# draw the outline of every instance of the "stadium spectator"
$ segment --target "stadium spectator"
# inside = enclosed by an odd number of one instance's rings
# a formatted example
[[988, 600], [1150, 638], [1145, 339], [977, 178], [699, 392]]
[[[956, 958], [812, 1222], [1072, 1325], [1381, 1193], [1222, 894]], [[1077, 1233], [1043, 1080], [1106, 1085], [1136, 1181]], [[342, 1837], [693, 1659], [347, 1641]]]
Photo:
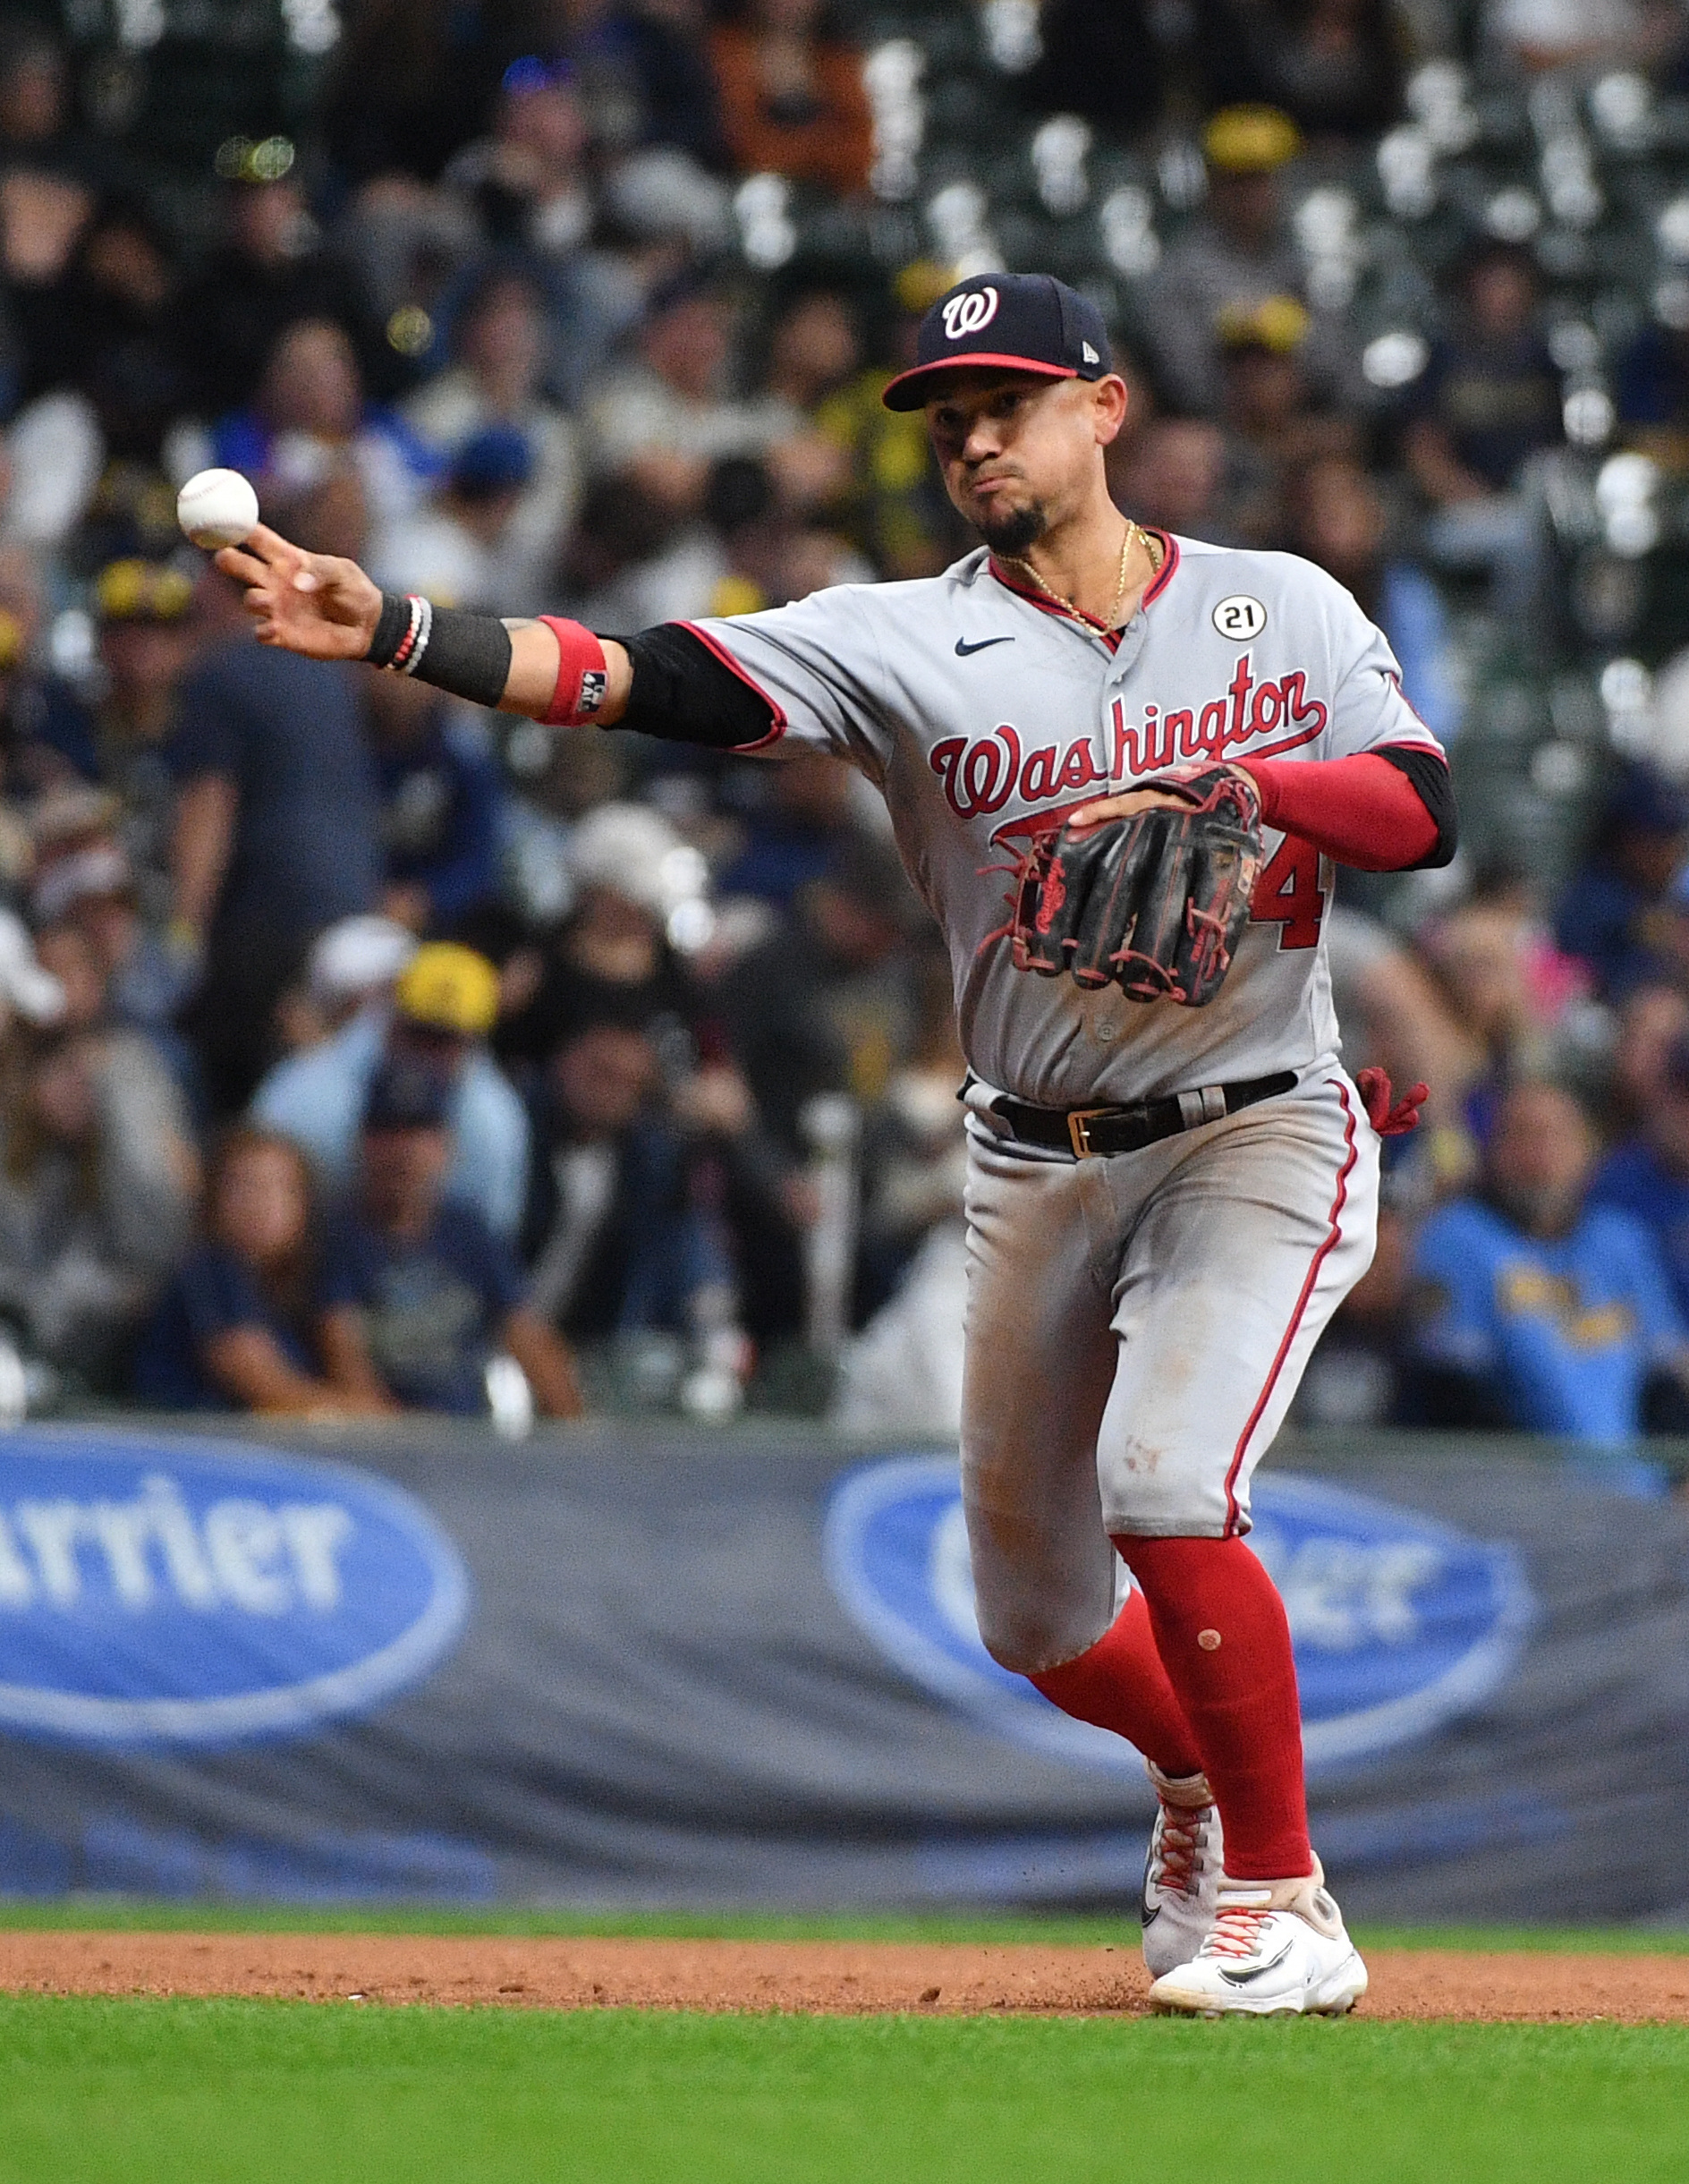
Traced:
[[851, 301], [833, 288], [798, 289], [775, 317], [768, 333], [764, 394], [773, 402], [785, 404], [789, 417], [788, 433], [769, 450], [781, 491], [787, 504], [799, 510], [830, 511], [843, 504], [851, 482], [849, 452], [839, 438], [823, 429], [827, 406], [852, 386], [862, 361], [861, 337]]
[[21, 10], [7, 29], [0, 50], [0, 176], [20, 169], [61, 174], [94, 192], [110, 186], [120, 170], [111, 152], [77, 126], [63, 52], [51, 35], [38, 24], [23, 20]]
[[323, 1375], [314, 1345], [313, 1307], [318, 1245], [309, 1167], [299, 1149], [283, 1136], [240, 1125], [222, 1135], [207, 1173], [203, 1238], [173, 1279], [140, 1338], [131, 1385], [134, 1397], [148, 1406], [174, 1410], [243, 1410], [269, 1415], [324, 1417], [383, 1408], [354, 1389], [335, 1388]]
[[65, 268], [102, 186], [112, 181], [112, 163], [72, 123], [64, 62], [56, 44], [38, 28], [16, 22], [7, 26], [0, 55], [0, 267], [10, 287], [9, 313], [28, 326], [32, 303], [46, 297]]
[[[157, 915], [167, 905], [175, 790], [167, 754], [180, 722], [184, 678], [210, 633], [195, 608], [195, 582], [176, 563], [130, 556], [103, 567], [93, 585], [101, 676], [96, 705], [61, 710], [55, 731], [62, 757], [89, 784], [96, 784], [116, 803], [118, 836], [149, 896], [149, 914]], [[49, 814], [36, 814], [38, 841], [49, 830]]]
[[514, 524], [533, 470], [533, 457], [524, 437], [512, 426], [492, 425], [473, 433], [451, 456], [443, 481], [427, 506], [406, 513], [375, 536], [368, 556], [371, 574], [387, 591], [420, 593], [437, 602], [480, 608], [536, 602], [542, 590], [537, 571], [524, 567]]
[[1432, 347], [1429, 365], [1411, 387], [1402, 445], [1406, 471], [1431, 512], [1425, 536], [1432, 553], [1451, 569], [1482, 568], [1494, 572], [1498, 606], [1513, 612], [1527, 607], [1540, 575], [1540, 545], [1532, 508], [1515, 490], [1526, 457], [1561, 442], [1561, 384], [1539, 323], [1540, 285], [1535, 263], [1525, 249], [1488, 240], [1472, 249], [1459, 268], [1452, 327]]
[[1643, 984], [1632, 990], [1618, 1010], [1608, 1104], [1615, 1134], [1621, 1140], [1644, 1129], [1655, 1103], [1664, 1092], [1672, 1050], [1689, 1035], [1689, 996], [1676, 987]]
[[1318, 457], [1288, 480], [1289, 545], [1338, 579], [1384, 631], [1401, 667], [1403, 691], [1418, 716], [1447, 748], [1461, 729], [1462, 708], [1450, 617], [1435, 584], [1411, 557], [1389, 550], [1389, 514], [1379, 487], [1355, 456], [1335, 455]]
[[[1207, 208], [1168, 248], [1159, 268], [1143, 284], [1144, 321], [1163, 384], [1176, 392], [1181, 407], [1212, 416], [1223, 395], [1218, 333], [1222, 314], [1286, 295], [1305, 303], [1303, 263], [1287, 228], [1282, 173], [1302, 150], [1300, 133], [1289, 118], [1270, 107], [1242, 104], [1216, 114], [1203, 134], [1209, 184]], [[1350, 340], [1339, 313], [1321, 310], [1312, 315], [1306, 359], [1310, 378], [1321, 395], [1349, 394], [1354, 375]]]
[[1689, 1324], [1689, 1033], [1680, 1031], [1667, 1050], [1634, 1134], [1610, 1151], [1596, 1171], [1590, 1193], [1591, 1204], [1618, 1208], [1651, 1232], [1673, 1284], [1678, 1309]]
[[804, 888], [825, 878], [836, 853], [854, 829], [861, 813], [855, 769], [827, 753], [796, 750], [778, 766], [759, 770], [738, 786], [743, 828], [743, 846], [719, 874], [718, 888], [722, 897], [752, 896], [786, 913]]
[[178, 274], [171, 242], [141, 202], [119, 199], [99, 208], [81, 229], [64, 273], [54, 284], [38, 293], [19, 329], [24, 353], [23, 396], [72, 387], [89, 397], [103, 426], [106, 456], [157, 463], [165, 428], [190, 405], [193, 387], [177, 332], [174, 306]]
[[512, 11], [463, 7], [452, 0], [368, 0], [347, 12], [323, 98], [323, 121], [328, 149], [340, 172], [354, 182], [400, 172], [432, 180], [455, 152], [485, 126], [520, 29]]
[[1215, 512], [1220, 539], [1256, 549], [1282, 543], [1290, 530], [1289, 493], [1293, 483], [1315, 459], [1352, 452], [1356, 435], [1351, 422], [1314, 410], [1302, 358], [1311, 324], [1308, 311], [1292, 296], [1281, 295], [1223, 309], [1217, 327], [1223, 393], [1219, 415], [1226, 442], [1225, 471]]
[[1222, 541], [1218, 505], [1226, 466], [1226, 439], [1217, 425], [1206, 419], [1166, 417], [1154, 419], [1133, 442], [1115, 481], [1115, 498], [1142, 522], [1180, 535]]
[[583, 1407], [570, 1355], [552, 1329], [531, 1306], [515, 1260], [471, 1205], [449, 1196], [443, 1185], [454, 1157], [450, 1086], [437, 1069], [408, 1056], [388, 1059], [373, 1075], [360, 1122], [357, 1181], [353, 1202], [328, 1226], [319, 1290], [319, 1339], [331, 1380], [367, 1407], [483, 1415], [488, 1407], [485, 1370], [494, 1354], [507, 1353], [523, 1369], [539, 1411], [551, 1416], [576, 1416]]
[[743, 173], [773, 172], [848, 196], [866, 187], [871, 148], [871, 117], [862, 81], [861, 54], [829, 33], [823, 0], [743, 0], [713, 33], [710, 48], [719, 92], [723, 130], [730, 159]]
[[1469, 898], [1427, 926], [1420, 938], [1425, 960], [1439, 979], [1455, 1023], [1482, 1060], [1468, 1071], [1462, 1084], [1461, 1116], [1473, 1141], [1481, 1146], [1490, 1139], [1498, 1102], [1508, 1086], [1520, 1078], [1543, 1073], [1564, 1059], [1563, 1023], [1569, 1007], [1586, 991], [1587, 974], [1554, 946], [1530, 879], [1504, 864], [1481, 871]]
[[1623, 1443], [1645, 1430], [1652, 1389], [1673, 1423], [1682, 1414], [1681, 1379], [1689, 1363], [1689, 1338], [1652, 1236], [1629, 1213], [1587, 1201], [1599, 1142], [1587, 1115], [1569, 1092], [1540, 1080], [1518, 1084], [1503, 1099], [1485, 1160], [1481, 1193], [1441, 1206], [1425, 1222], [1415, 1249], [1411, 1414], [1416, 1422], [1443, 1427], [1507, 1426], [1604, 1443]]
[[197, 1173], [185, 1111], [164, 1072], [146, 1070], [123, 1040], [67, 1020], [64, 1026], [21, 1034], [14, 1059], [16, 1084], [4, 1115], [4, 1158], [0, 1161], [0, 1310], [19, 1328], [30, 1350], [93, 1389], [115, 1392], [128, 1364], [127, 1353], [152, 1299], [186, 1244]]
[[570, 913], [548, 939], [529, 995], [498, 1026], [495, 1041], [500, 1057], [515, 1064], [541, 1065], [574, 1024], [607, 1015], [621, 1023], [648, 1024], [662, 1016], [679, 1025], [691, 1014], [692, 996], [665, 928], [672, 897], [665, 861], [688, 854], [675, 830], [653, 810], [632, 803], [607, 803], [583, 815], [565, 847]]
[[[0, 543], [0, 837], [21, 833], [21, 806], [76, 771], [86, 771], [94, 762], [85, 707], [62, 676], [53, 673], [37, 656], [42, 620], [42, 588], [34, 556], [25, 546]], [[0, 839], [0, 874], [13, 878], [19, 863], [15, 842], [10, 853]]]
[[1487, 0], [1481, 17], [1486, 37], [1520, 68], [1532, 73], [1626, 62], [1644, 55], [1651, 47], [1651, 12], [1640, 0]]
[[1079, 115], [1120, 140], [1135, 140], [1154, 127], [1160, 116], [1173, 70], [1189, 39], [1177, 34], [1195, 28], [1195, 11], [1188, 11], [1184, 21], [1140, 0], [1119, 0], [1102, 9], [1091, 0], [1045, 0], [1038, 19], [1039, 57], [1022, 81], [1023, 96], [1028, 109], [1041, 115], [1055, 113]]
[[249, 167], [224, 187], [225, 238], [184, 291], [179, 303], [182, 351], [195, 375], [197, 414], [208, 421], [239, 410], [251, 400], [284, 334], [302, 321], [336, 326], [351, 344], [361, 371], [398, 359], [371, 323], [373, 315], [364, 289], [349, 264], [324, 244], [295, 171], [276, 176]]
[[490, 132], [454, 154], [441, 176], [442, 186], [474, 207], [485, 240], [495, 246], [518, 246], [543, 258], [567, 259], [586, 242], [596, 217], [585, 160], [590, 137], [589, 117], [576, 91], [573, 66], [529, 55], [515, 59], [505, 72]]
[[1632, 338], [1620, 356], [1616, 375], [1615, 394], [1620, 418], [1631, 444], [1644, 447], [1676, 473], [1689, 467], [1689, 329], [1654, 323], [1642, 327]]
[[69, 998], [62, 982], [42, 965], [28, 929], [15, 913], [0, 906], [0, 1057], [7, 1052], [6, 1041], [14, 1026], [21, 1024], [42, 1032], [62, 1024], [66, 1019]]
[[764, 455], [793, 433], [788, 406], [777, 400], [743, 401], [726, 392], [733, 330], [732, 312], [726, 294], [693, 276], [681, 276], [653, 297], [638, 336], [639, 362], [607, 376], [588, 401], [593, 468], [631, 478], [660, 506], [677, 515], [695, 514], [701, 506], [712, 463], [726, 455]]
[[397, 676], [368, 677], [363, 695], [377, 767], [385, 864], [382, 905], [386, 916], [419, 933], [447, 931], [491, 900], [497, 891], [503, 792], [498, 769], [478, 729], [430, 686]]
[[1261, 97], [1287, 114], [1318, 149], [1335, 149], [1382, 133], [1400, 112], [1402, 88], [1398, 25], [1387, 0], [1277, 0], [1263, 8], [1233, 10], [1230, 21], [1252, 28], [1251, 59], [1257, 70]]
[[704, 12], [686, 0], [600, 0], [600, 4], [573, 11], [568, 49], [601, 138], [622, 150], [666, 146], [705, 169], [719, 169], [730, 163], [722, 139], [718, 98], [700, 23]]
[[1601, 995], [1618, 1002], [1638, 985], [1660, 982], [1684, 983], [1689, 977], [1689, 914], [1677, 905], [1672, 886], [1689, 854], [1689, 793], [1645, 764], [1634, 764], [1622, 769], [1610, 787], [1602, 820], [1585, 862], [1568, 884], [1558, 905], [1555, 927], [1561, 948], [1587, 965]]
[[848, 1092], [865, 1102], [878, 1100], [912, 1050], [920, 1017], [911, 938], [926, 929], [926, 918], [890, 846], [856, 831], [836, 841], [824, 874], [802, 890], [794, 923], [744, 956], [724, 981], [718, 1001], [732, 1044], [775, 1139], [794, 1155], [804, 1146], [801, 1118], [808, 1100], [821, 1092]]
[[414, 932], [386, 917], [361, 914], [341, 920], [319, 935], [310, 949], [301, 975], [284, 991], [276, 1011], [277, 1041], [284, 1055], [300, 1053], [321, 1045], [367, 1006], [390, 1000], [395, 982], [417, 953], [420, 944]]
[[340, 917], [375, 907], [383, 880], [375, 767], [358, 718], [356, 669], [306, 661], [242, 637], [217, 645], [199, 662], [182, 686], [179, 725], [165, 753], [178, 795], [171, 849], [173, 946], [179, 953], [201, 958], [204, 976], [185, 1023], [199, 1056], [213, 1111], [227, 1117], [245, 1104], [270, 1058], [274, 1006], [316, 934]]
[[637, 1009], [627, 1018], [590, 1017], [565, 1033], [537, 1083], [530, 1104], [536, 1149], [524, 1240], [532, 1304], [544, 1317], [575, 1339], [604, 1338], [657, 1328], [687, 1335], [698, 1326], [700, 1297], [733, 1289], [734, 1271], [723, 1220], [704, 1193], [686, 1136], [665, 1100], [659, 1053]]
[[344, 328], [327, 319], [299, 319], [279, 336], [265, 363], [255, 402], [220, 419], [209, 450], [214, 462], [250, 475], [266, 502], [308, 493], [341, 472], [356, 475], [370, 520], [378, 527], [394, 525], [416, 508], [437, 469], [435, 458], [394, 411], [366, 406], [356, 353]]
[[454, 330], [455, 361], [405, 400], [403, 412], [421, 438], [446, 460], [490, 427], [502, 426], [520, 433], [530, 460], [527, 478], [509, 519], [497, 574], [499, 599], [519, 608], [545, 597], [558, 551], [579, 506], [581, 459], [573, 421], [546, 395], [549, 337], [545, 299], [534, 279], [516, 267], [500, 266], [486, 276], [460, 306]]
[[359, 1123], [373, 1081], [388, 1062], [431, 1068], [444, 1084], [450, 1160], [443, 1185], [452, 1202], [468, 1205], [501, 1241], [514, 1241], [522, 1221], [527, 1185], [529, 1129], [522, 1104], [485, 1047], [499, 1006], [497, 973], [485, 958], [456, 943], [429, 942], [418, 950], [395, 981], [392, 1001], [369, 1000], [324, 1042], [278, 1063], [259, 1087], [251, 1107], [252, 1119], [301, 1144], [333, 1193], [349, 1188], [356, 1167]]

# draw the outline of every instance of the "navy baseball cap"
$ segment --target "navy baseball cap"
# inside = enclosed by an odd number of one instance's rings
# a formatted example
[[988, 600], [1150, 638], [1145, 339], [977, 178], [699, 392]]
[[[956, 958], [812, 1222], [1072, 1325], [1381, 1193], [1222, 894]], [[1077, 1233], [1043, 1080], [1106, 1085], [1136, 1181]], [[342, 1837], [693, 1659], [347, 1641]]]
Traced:
[[497, 424], [485, 427], [470, 437], [457, 451], [452, 461], [451, 483], [454, 489], [469, 499], [485, 498], [503, 491], [522, 489], [530, 482], [533, 467], [532, 454], [525, 436], [512, 425]]
[[369, 1086], [361, 1124], [365, 1132], [444, 1128], [449, 1126], [454, 1089], [441, 1074], [421, 1063], [388, 1058], [380, 1065]]
[[1099, 379], [1112, 369], [1107, 329], [1100, 311], [1087, 298], [1050, 275], [990, 274], [974, 276], [953, 287], [927, 310], [919, 327], [916, 365], [889, 382], [881, 396], [887, 408], [900, 412], [918, 410], [929, 398], [938, 374], [961, 367], [1010, 369], [1049, 378]]

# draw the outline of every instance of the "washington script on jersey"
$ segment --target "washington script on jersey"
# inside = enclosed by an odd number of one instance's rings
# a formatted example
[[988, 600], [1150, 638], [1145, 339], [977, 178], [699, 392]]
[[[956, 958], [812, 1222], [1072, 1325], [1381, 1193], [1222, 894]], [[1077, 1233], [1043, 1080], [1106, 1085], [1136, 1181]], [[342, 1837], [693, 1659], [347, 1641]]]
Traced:
[[301, 1735], [333, 1718], [365, 1712], [429, 1672], [458, 1639], [469, 1609], [469, 1580], [455, 1549], [423, 1507], [396, 1487], [361, 1472], [269, 1451], [81, 1427], [23, 1431], [0, 1440], [0, 1727], [83, 1744], [219, 1744], [256, 1736]]
[[1111, 706], [1112, 749], [1108, 774], [1099, 770], [1093, 737], [1082, 735], [1063, 746], [1043, 743], [1029, 750], [1014, 724], [999, 723], [989, 735], [974, 739], [947, 738], [932, 746], [928, 763], [942, 780], [948, 804], [963, 819], [994, 815], [1015, 795], [1030, 804], [1152, 775], [1187, 760], [1218, 761], [1244, 745], [1255, 758], [1277, 755], [1319, 737], [1329, 719], [1327, 705], [1308, 694], [1306, 670], [1293, 669], [1274, 679], [1254, 680], [1251, 654], [1242, 653], [1226, 692], [1201, 704], [1165, 709], [1153, 701], [1142, 706], [1140, 722], [1128, 722], [1125, 699], [1117, 696]]
[[[1255, 1481], [1255, 1527], [1249, 1542], [1279, 1585], [1289, 1615], [1302, 1695], [1305, 1755], [1311, 1769], [1360, 1760], [1388, 1751], [1480, 1704], [1511, 1671], [1532, 1619], [1532, 1597], [1513, 1549], [1472, 1537], [1424, 1516], [1306, 1478], [1271, 1473]], [[904, 1672], [997, 1734], [1058, 1759], [1139, 1780], [1141, 1763], [1122, 1738], [1060, 1714], [1028, 1682], [997, 1665], [979, 1639], [956, 1464], [947, 1457], [920, 1457], [877, 1461], [849, 1473], [833, 1491], [824, 1551], [830, 1582], [850, 1616]]]

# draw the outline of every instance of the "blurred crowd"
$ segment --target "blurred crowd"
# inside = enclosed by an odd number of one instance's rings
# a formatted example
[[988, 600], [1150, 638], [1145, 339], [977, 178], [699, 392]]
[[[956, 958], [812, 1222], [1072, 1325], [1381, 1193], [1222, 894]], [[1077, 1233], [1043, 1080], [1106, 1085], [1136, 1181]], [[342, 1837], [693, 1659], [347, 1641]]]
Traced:
[[[1660, 540], [1658, 493], [1689, 463], [1689, 284], [1632, 320], [1588, 311], [1606, 378], [1567, 333], [1574, 214], [1474, 199], [1391, 259], [1417, 130], [1427, 166], [1509, 101], [1546, 142], [1544, 114], [1683, 111], [1689, 19], [1679, 1], [959, 0], [860, 15], [804, 0], [250, 0], [240, 9], [66, 3], [8, 10], [0, 55], [0, 1411], [100, 1398], [166, 1407], [487, 1413], [518, 1432], [535, 1408], [823, 1406], [853, 1426], [951, 1431], [959, 1400], [962, 1135], [948, 968], [865, 783], [819, 755], [768, 763], [508, 721], [406, 681], [259, 649], [228, 587], [174, 531], [175, 486], [209, 463], [251, 476], [267, 521], [310, 548], [358, 557], [384, 585], [463, 606], [571, 614], [605, 633], [783, 603], [828, 584], [933, 574], [968, 548], [912, 420], [878, 404], [922, 310], [960, 271], [1050, 263], [1106, 304], [1133, 400], [1110, 474], [1123, 508], [1183, 534], [1307, 554], [1345, 582], [1392, 639], [1409, 694], [1490, 817], [1448, 873], [1345, 883], [1326, 920], [1347, 1059], [1431, 1082], [1424, 1129], [1392, 1144], [1379, 1257], [1317, 1355], [1300, 1406], [1308, 1423], [1514, 1426], [1608, 1441], [1689, 1426], [1689, 798], [1673, 752], [1689, 759], [1689, 594], [1666, 600], [1647, 660], [1620, 659], [1600, 567], [1566, 568], [1565, 511], [1582, 491], [1632, 574]], [[1529, 676], [1593, 661], [1608, 711], [1575, 734], [1548, 700], [1503, 762], [1473, 660], [1501, 645]], [[1557, 860], [1525, 805], [1576, 790]], [[1396, 327], [1356, 302], [1394, 264]], [[1367, 229], [1357, 173], [1390, 204]]]

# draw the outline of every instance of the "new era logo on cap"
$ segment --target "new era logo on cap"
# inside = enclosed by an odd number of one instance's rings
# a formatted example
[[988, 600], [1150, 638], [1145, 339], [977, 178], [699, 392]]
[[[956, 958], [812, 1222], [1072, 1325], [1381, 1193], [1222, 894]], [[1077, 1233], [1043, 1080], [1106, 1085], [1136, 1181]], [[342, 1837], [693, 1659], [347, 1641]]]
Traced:
[[993, 274], [971, 276], [939, 299], [924, 316], [918, 333], [916, 365], [890, 382], [882, 397], [888, 408], [904, 411], [920, 408], [933, 390], [933, 375], [962, 366], [1021, 370], [1044, 377], [1099, 378], [1110, 369], [1108, 332], [1100, 310], [1089, 299], [1049, 275]]

